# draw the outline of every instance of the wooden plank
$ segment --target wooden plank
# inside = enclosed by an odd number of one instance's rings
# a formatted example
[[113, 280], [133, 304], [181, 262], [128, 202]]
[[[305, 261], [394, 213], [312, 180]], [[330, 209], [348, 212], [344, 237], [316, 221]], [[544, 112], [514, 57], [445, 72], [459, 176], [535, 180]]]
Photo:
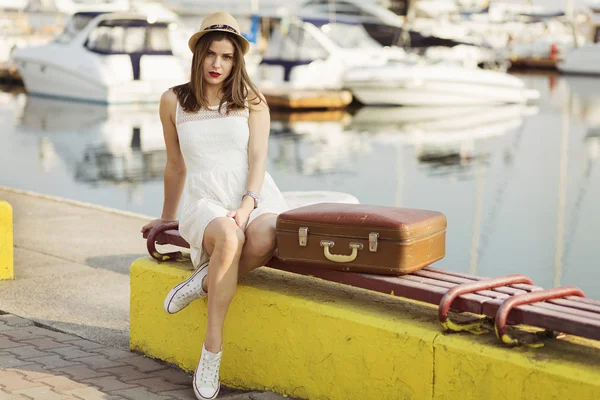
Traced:
[[[404, 297], [431, 304], [438, 305], [447, 289], [443, 287], [426, 284], [401, 277], [392, 277], [388, 276], [354, 273], [316, 268], [298, 263], [290, 264], [283, 263], [277, 259], [273, 259], [268, 264], [269, 267], [285, 271], [314, 277], [355, 287], [392, 295], [399, 297]], [[489, 297], [480, 296], [475, 294], [471, 294], [458, 297], [452, 305], [452, 310], [481, 314], [482, 308], [482, 304], [489, 300]]]

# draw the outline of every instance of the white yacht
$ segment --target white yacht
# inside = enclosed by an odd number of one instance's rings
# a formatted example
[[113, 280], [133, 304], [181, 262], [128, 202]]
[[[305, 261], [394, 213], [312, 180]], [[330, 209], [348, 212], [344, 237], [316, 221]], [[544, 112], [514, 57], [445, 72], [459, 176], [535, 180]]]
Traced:
[[74, 23], [68, 25], [64, 32], [51, 43], [41, 46], [15, 49], [11, 56], [23, 79], [28, 94], [50, 97], [107, 104], [128, 103], [147, 103], [158, 102], [162, 93], [169, 87], [185, 82], [189, 73], [183, 60], [175, 55], [171, 43], [177, 27], [170, 17], [158, 14], [132, 13], [84, 13], [88, 18], [83, 18], [77, 14], [73, 16]]
[[312, 89], [349, 89], [356, 99], [366, 105], [409, 105], [414, 106], [437, 105], [454, 106], [526, 103], [539, 97], [539, 92], [527, 89], [521, 79], [504, 73], [463, 66], [453, 62], [440, 61], [436, 62], [414, 55], [410, 55], [397, 47], [383, 47], [366, 33], [363, 26], [325, 21], [292, 19], [284, 30], [275, 28], [262, 61], [262, 71], [259, 77], [262, 86], [275, 86], [286, 85], [293, 88]]
[[348, 71], [344, 76], [344, 84], [361, 103], [369, 105], [439, 106], [471, 106], [513, 104], [527, 103], [539, 99], [539, 92], [526, 88], [524, 83], [520, 78], [503, 73], [475, 68], [467, 68], [441, 63], [437, 65], [428, 65], [424, 63], [396, 63], [379, 67], [362, 67]]
[[557, 68], [563, 73], [592, 75], [600, 75], [600, 43], [594, 43], [575, 48], [573, 49], [564, 56], [564, 59], [557, 64]]

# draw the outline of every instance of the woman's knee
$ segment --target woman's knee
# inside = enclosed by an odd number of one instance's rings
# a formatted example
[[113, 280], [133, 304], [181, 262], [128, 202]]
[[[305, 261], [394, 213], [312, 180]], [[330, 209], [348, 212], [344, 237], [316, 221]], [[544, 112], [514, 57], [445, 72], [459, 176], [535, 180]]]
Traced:
[[211, 222], [207, 228], [208, 238], [213, 251], [219, 249], [226, 252], [237, 252], [241, 250], [245, 242], [245, 234], [231, 219], [225, 218], [217, 218]]
[[246, 239], [243, 231], [234, 223], [226, 225], [223, 230], [221, 234], [216, 241], [216, 246], [220, 248], [223, 251], [232, 252], [236, 252], [241, 251]]

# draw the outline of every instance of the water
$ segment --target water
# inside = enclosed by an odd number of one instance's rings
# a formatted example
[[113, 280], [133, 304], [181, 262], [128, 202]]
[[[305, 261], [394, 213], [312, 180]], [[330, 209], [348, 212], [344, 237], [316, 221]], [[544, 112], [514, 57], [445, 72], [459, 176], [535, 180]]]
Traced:
[[[273, 114], [267, 169], [283, 191], [310, 190], [333, 190], [354, 194], [361, 203], [430, 209], [444, 212], [448, 219], [447, 256], [435, 266], [489, 277], [524, 272], [539, 286], [576, 285], [589, 297], [600, 299], [600, 267], [596, 251], [600, 217], [595, 209], [600, 199], [600, 79], [540, 76], [522, 76], [528, 86], [542, 91], [542, 101], [535, 107], [500, 107], [489, 109], [392, 109], [362, 108], [354, 115], [341, 112], [313, 114], [310, 121], [305, 121], [297, 114]], [[162, 173], [166, 157], [156, 105], [140, 109], [103, 107], [27, 97], [23, 94], [0, 93], [0, 185], [29, 190], [158, 217], [163, 199]]]

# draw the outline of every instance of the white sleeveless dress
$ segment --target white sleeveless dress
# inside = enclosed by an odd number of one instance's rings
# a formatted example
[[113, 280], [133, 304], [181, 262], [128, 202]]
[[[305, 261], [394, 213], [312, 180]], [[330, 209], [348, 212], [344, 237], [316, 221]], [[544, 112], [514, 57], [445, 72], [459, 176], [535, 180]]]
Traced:
[[[192, 263], [196, 268], [210, 258], [203, 246], [204, 231], [210, 222], [217, 217], [226, 217], [229, 212], [240, 207], [243, 195], [246, 191], [246, 183], [249, 166], [248, 161], [249, 127], [248, 123], [249, 109], [231, 111], [227, 116], [225, 103], [220, 112], [216, 106], [193, 113], [185, 112], [177, 102], [176, 125], [181, 150], [185, 163], [187, 172], [185, 186], [182, 196], [179, 221], [179, 230], [181, 235], [190, 245]], [[251, 212], [247, 226], [260, 215], [267, 213], [278, 214], [289, 209], [284, 198], [269, 173], [265, 172], [264, 182], [259, 194], [260, 198], [259, 206]]]

